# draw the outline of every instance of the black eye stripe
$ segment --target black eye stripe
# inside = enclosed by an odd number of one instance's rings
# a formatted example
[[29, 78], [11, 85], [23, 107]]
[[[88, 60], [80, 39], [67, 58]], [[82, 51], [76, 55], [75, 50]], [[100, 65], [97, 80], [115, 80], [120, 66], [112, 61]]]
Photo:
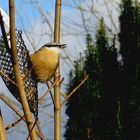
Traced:
[[57, 47], [66, 46], [66, 44], [54, 44], [56, 43], [52, 44], [54, 43], [50, 44], [49, 43], [44, 45], [43, 44], [42, 48], [47, 47]]
[[58, 47], [62, 45], [60, 45], [44, 45], [44, 47]]

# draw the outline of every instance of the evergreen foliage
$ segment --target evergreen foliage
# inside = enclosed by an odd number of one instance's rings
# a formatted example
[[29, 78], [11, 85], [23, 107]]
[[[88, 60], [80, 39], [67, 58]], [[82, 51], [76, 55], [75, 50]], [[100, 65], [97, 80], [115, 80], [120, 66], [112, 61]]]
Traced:
[[109, 45], [107, 36], [103, 19], [101, 21], [97, 33], [96, 37], [96, 41], [94, 44], [90, 34], [88, 34], [86, 39], [87, 49], [84, 55], [80, 54], [79, 60], [75, 61], [75, 70], [70, 72], [68, 90], [67, 88], [68, 93], [81, 82], [86, 73], [89, 75], [89, 79], [72, 97], [67, 104], [66, 114], [70, 117], [66, 125], [66, 129], [65, 136], [66, 140], [77, 140], [81, 139], [88, 140], [126, 140], [130, 139], [139, 140], [140, 138], [140, 72], [140, 6], [137, 1], [133, 2], [130, 0], [122, 0], [121, 10], [120, 17], [120, 33], [118, 34], [120, 45], [120, 53], [122, 57], [121, 64], [117, 60], [117, 51], [115, 47], [116, 37], [115, 35], [111, 43]]
[[97, 117], [95, 120], [95, 138], [98, 139], [102, 140], [109, 139], [116, 139], [117, 135], [118, 135], [116, 131], [117, 127], [117, 121], [116, 117], [117, 111], [117, 94], [118, 94], [117, 90], [118, 74], [118, 68], [117, 55], [114, 42], [110, 45], [108, 44], [108, 40], [106, 36], [105, 27], [103, 23], [103, 20], [101, 20], [101, 23], [99, 28], [97, 32], [97, 40], [96, 45], [98, 52], [98, 56], [100, 69], [100, 74], [99, 72], [100, 77], [98, 80], [100, 81], [100, 85], [99, 87], [100, 93], [100, 97], [101, 97], [96, 108], [97, 112]]
[[120, 82], [121, 82], [120, 92], [120, 96], [121, 102], [120, 100], [121, 106], [121, 122], [122, 128], [121, 133], [122, 139], [126, 140], [129, 139], [133, 139], [138, 140], [140, 137], [140, 133], [139, 135], [140, 129], [140, 101], [139, 103], [140, 97], [139, 93], [140, 94], [139, 90], [140, 86], [140, 78], [139, 80], [140, 74], [140, 42], [139, 44], [140, 36], [140, 7], [139, 7], [137, 2], [134, 3], [130, 0], [123, 0], [122, 2], [122, 6], [120, 18], [120, 32], [119, 36], [120, 42], [120, 51], [122, 55], [123, 64], [122, 69], [121, 78]]
[[[66, 126], [66, 130], [65, 137], [67, 140], [88, 139], [93, 140], [101, 138], [105, 138], [108, 132], [112, 129], [111, 126], [112, 120], [110, 123], [109, 121], [114, 118], [115, 120], [115, 115], [112, 119], [112, 112], [110, 112], [112, 109], [112, 103], [114, 106], [115, 99], [108, 102], [111, 98], [107, 98], [106, 95], [107, 94], [112, 97], [114, 93], [111, 89], [111, 93], [107, 93], [108, 91], [104, 92], [105, 82], [107, 82], [108, 88], [110, 88], [110, 82], [112, 82], [112, 86], [113, 85], [113, 81], [107, 81], [107, 79], [110, 79], [110, 73], [114, 73], [114, 69], [112, 63], [115, 63], [115, 66], [117, 66], [117, 62], [116, 51], [113, 47], [109, 47], [108, 44], [103, 18], [100, 23], [99, 28], [97, 32], [97, 41], [95, 45], [93, 45], [93, 43], [92, 38], [90, 34], [87, 34], [87, 37], [86, 41], [87, 45], [87, 50], [85, 51], [85, 55], [80, 57], [80, 59], [76, 61], [75, 65], [75, 69], [74, 71], [70, 73], [70, 79], [68, 91], [69, 92], [82, 80], [85, 74], [89, 74], [89, 78], [88, 80], [78, 91], [70, 100], [67, 104], [67, 108], [66, 113], [69, 117], [69, 119]], [[107, 130], [108, 124], [110, 128], [110, 130]], [[113, 68], [107, 68], [108, 66]], [[104, 73], [106, 74], [106, 78], [104, 74]], [[106, 72], [102, 72], [105, 70]], [[109, 107], [110, 109], [107, 108]]]

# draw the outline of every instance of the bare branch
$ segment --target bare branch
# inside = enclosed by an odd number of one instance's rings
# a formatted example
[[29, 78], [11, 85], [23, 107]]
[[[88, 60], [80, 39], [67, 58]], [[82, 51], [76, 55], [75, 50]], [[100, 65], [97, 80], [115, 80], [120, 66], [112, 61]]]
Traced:
[[69, 94], [64, 100], [61, 104], [62, 107], [66, 101], [79, 89], [84, 83], [88, 78], [88, 75], [87, 75], [76, 88], [73, 89], [71, 93], [69, 93]]
[[[54, 109], [54, 140], [61, 140], [61, 115], [60, 100], [60, 78], [56, 83], [54, 89], [54, 95], [55, 105], [56, 105]], [[61, 17], [61, 0], [56, 0], [55, 3], [55, 14], [54, 29], [54, 42], [59, 43], [60, 43], [60, 33]], [[58, 67], [57, 69], [54, 77], [56, 77], [53, 79], [58, 79], [56, 78], [60, 76], [60, 63], [59, 61]], [[59, 60], [60, 62], [60, 58], [59, 56]]]
[[[55, 107], [56, 107], [56, 105], [53, 95], [52, 91], [50, 90], [49, 93], [50, 91], [51, 98]], [[48, 87], [49, 90], [50, 88], [51, 88], [48, 82], [46, 82], [46, 83]]]
[[0, 75], [2, 75], [4, 77], [13, 84], [17, 86], [17, 84], [12, 80], [1, 70], [0, 71]]
[[33, 122], [29, 106], [25, 93], [22, 79], [18, 63], [17, 54], [16, 41], [15, 24], [15, 11], [14, 0], [10, 0], [9, 3], [10, 20], [10, 35], [11, 49], [12, 63], [13, 67], [16, 80], [16, 82], [18, 86], [18, 90], [21, 101], [21, 102], [23, 109], [25, 115], [26, 123], [30, 136], [31, 140], [36, 140], [36, 134], [35, 130], [33, 126]]
[[45, 139], [42, 139], [40, 140], [44, 140], [46, 139], [45, 138], [43, 134], [42, 131], [39, 120], [37, 120], [36, 126], [37, 124], [38, 131], [42, 136], [42, 138], [44, 138]]
[[1, 109], [0, 111], [0, 140], [6, 140], [6, 132], [4, 126], [3, 120], [1, 112]]
[[52, 26], [49, 20], [48, 21], [48, 17], [47, 17], [45, 12], [43, 10], [41, 6], [38, 1], [39, 0], [35, 0], [35, 3], [40, 13], [45, 20], [50, 29], [51, 33], [51, 39], [52, 41], [53, 30]]
[[[25, 117], [11, 105], [4, 97], [0, 95], [0, 99], [10, 108], [21, 118], [22, 118], [22, 120], [26, 123]], [[37, 135], [41, 138], [43, 139], [41, 135], [38, 131], [36, 131]]]
[[23, 118], [20, 118], [13, 123], [8, 125], [5, 129], [7, 130], [11, 128], [16, 126], [22, 119]]
[[51, 90], [55, 85], [56, 83], [60, 78], [57, 78], [54, 82], [44, 94], [43, 96], [42, 94], [42, 98], [41, 96], [38, 101], [40, 105], [46, 96]]

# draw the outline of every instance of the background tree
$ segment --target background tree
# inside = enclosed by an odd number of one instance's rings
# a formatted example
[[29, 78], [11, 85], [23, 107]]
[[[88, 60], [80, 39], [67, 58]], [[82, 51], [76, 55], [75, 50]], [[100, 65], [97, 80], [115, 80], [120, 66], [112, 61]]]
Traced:
[[95, 106], [95, 102], [93, 102], [95, 95], [93, 95], [93, 85], [92, 87], [93, 81], [93, 73], [94, 73], [92, 68], [93, 68], [93, 60], [94, 55], [93, 53], [94, 51], [93, 42], [90, 34], [87, 34], [87, 48], [84, 58], [80, 53], [80, 59], [76, 61], [75, 62], [75, 70], [70, 73], [70, 81], [68, 87], [68, 91], [71, 91], [83, 78], [85, 74], [88, 74], [89, 76], [88, 82], [85, 83], [84, 86], [81, 87], [76, 94], [74, 94], [67, 104], [66, 114], [69, 116], [69, 119], [66, 126], [65, 138], [68, 140], [85, 139], [92, 139], [93, 137], [93, 128], [92, 126], [94, 113], [93, 111]]
[[139, 77], [139, 70], [140, 72], [139, 65], [139, 53], [140, 45], [139, 43], [140, 35], [138, 31], [140, 27], [140, 8], [136, 0], [135, 3], [130, 0], [122, 0], [121, 10], [120, 21], [120, 32], [119, 36], [120, 44], [120, 51], [122, 55], [123, 66], [122, 67], [122, 71], [121, 88], [120, 92], [121, 102], [121, 114], [122, 134], [122, 139], [136, 139], [136, 140], [140, 138], [140, 134], [138, 133], [140, 130], [140, 114], [139, 105], [140, 107], [139, 98], [140, 100], [139, 91], [140, 84]]
[[[78, 90], [76, 94], [73, 95], [73, 99], [70, 99], [68, 105], [67, 103], [68, 109], [67, 108], [66, 113], [69, 117], [69, 120], [68, 120], [66, 128], [67, 130], [65, 134], [66, 139], [69, 140], [79, 139], [83, 137], [83, 132], [82, 129], [77, 129], [78, 125], [79, 126], [82, 128], [83, 125], [82, 124], [81, 117], [79, 117], [79, 114], [81, 114], [83, 109], [78, 109], [82, 103], [83, 101], [82, 95], [81, 94], [81, 90]], [[75, 71], [73, 72], [71, 71], [69, 75], [70, 78], [69, 81], [68, 91], [71, 91], [80, 81], [83, 77], [83, 71], [81, 67], [80, 60], [75, 62]], [[75, 78], [74, 76], [75, 74]], [[82, 135], [80, 135], [81, 133]]]
[[[78, 80], [86, 73], [90, 76], [88, 80], [79, 90], [67, 104], [67, 108], [66, 112], [69, 117], [68, 124], [67, 122], [66, 129], [67, 129], [65, 135], [66, 139], [71, 139], [76, 140], [77, 138], [92, 139], [106, 139], [107, 137], [111, 138], [115, 138], [117, 126], [116, 118], [117, 110], [117, 93], [113, 91], [116, 86], [116, 75], [118, 71], [118, 66], [116, 50], [114, 47], [114, 43], [110, 48], [108, 42], [106, 35], [105, 26], [103, 20], [101, 20], [97, 34], [96, 41], [95, 45], [94, 45], [90, 34], [87, 34], [87, 49], [85, 52], [84, 58], [78, 60], [77, 59], [74, 74], [73, 76], [71, 72], [70, 78], [71, 77], [68, 92], [73, 86], [77, 85]], [[77, 119], [73, 118], [76, 114]], [[115, 136], [111, 137], [112, 133]], [[78, 77], [80, 73], [81, 77]], [[81, 69], [76, 69], [79, 68]]]
[[117, 119], [116, 117], [118, 108], [117, 99], [117, 86], [118, 78], [117, 80], [118, 74], [118, 67], [117, 56], [117, 52], [115, 48], [115, 35], [113, 41], [109, 45], [106, 33], [105, 26], [103, 22], [103, 20], [102, 19], [99, 28], [97, 32], [97, 38], [96, 47], [98, 51], [98, 56], [96, 59], [98, 60], [98, 64], [100, 68], [100, 74], [99, 72], [100, 78], [98, 78], [98, 82], [100, 82], [99, 91], [100, 89], [100, 100], [99, 100], [96, 108], [97, 116], [94, 123], [95, 123], [95, 129], [96, 139], [102, 139], [100, 140], [111, 139], [115, 139], [117, 138], [117, 134], [116, 133], [118, 128]]

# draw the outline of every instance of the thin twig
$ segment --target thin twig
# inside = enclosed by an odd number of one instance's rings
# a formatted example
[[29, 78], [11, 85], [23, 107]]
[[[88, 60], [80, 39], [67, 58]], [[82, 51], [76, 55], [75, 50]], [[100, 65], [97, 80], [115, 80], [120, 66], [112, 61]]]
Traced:
[[[21, 119], [22, 117], [22, 120], [26, 123], [25, 117], [18, 111], [4, 98], [0, 95], [0, 99], [6, 104], [7, 104], [7, 106], [13, 110]], [[43, 139], [41, 135], [38, 131], [36, 131], [37, 135], [41, 138]]]
[[4, 77], [13, 84], [17, 86], [17, 84], [12, 80], [1, 70], [0, 71], [0, 75], [2, 75]]
[[15, 113], [25, 121], [24, 115], [23, 117], [22, 114], [13, 107], [4, 97], [0, 95], [0, 99], [12, 109]]
[[11, 128], [16, 126], [22, 119], [21, 117], [13, 123], [8, 125], [5, 129], [7, 130]]
[[76, 88], [73, 89], [72, 92], [69, 93], [69, 94], [64, 100], [61, 104], [61, 108], [67, 100], [81, 87], [88, 78], [88, 75], [87, 75]]
[[66, 94], [61, 91], [60, 92], [61, 94], [64, 98], [68, 97], [65, 95]]
[[46, 16], [46, 12], [43, 11], [43, 9], [39, 3], [38, 0], [35, 0], [35, 3], [38, 9], [38, 10], [42, 16], [45, 20], [51, 32], [51, 38], [49, 39], [53, 40], [52, 39], [53, 30], [52, 25], [48, 19], [47, 14]]
[[60, 86], [64, 80], [64, 76], [60, 81]]
[[0, 140], [6, 140], [6, 132], [4, 126], [3, 120], [1, 112], [1, 108], [0, 110]]
[[[65, 99], [66, 97], [66, 96], [61, 90], [60, 93]], [[60, 86], [63, 82], [64, 80], [64, 76], [60, 81]]]
[[37, 125], [38, 132], [42, 135], [42, 138], [44, 138], [44, 139], [40, 139], [42, 140], [46, 140], [45, 139], [45, 138], [43, 134], [41, 128], [40, 123], [38, 118], [36, 125]]
[[36, 119], [35, 120], [35, 121], [30, 131], [29, 132], [29, 133], [26, 140], [28, 140], [30, 136], [30, 134], [35, 127], [35, 126], [37, 122], [38, 118]]
[[41, 96], [38, 101], [39, 103], [40, 105], [44, 99], [48, 93], [49, 93], [56, 83], [60, 78], [57, 78], [47, 91], [44, 93], [45, 94]]
[[[24, 119], [24, 115], [22, 116], [20, 116], [20, 114], [13, 106], [13, 109], [10, 103], [9, 105], [9, 101], [8, 103], [0, 94], [0, 98], [13, 110], [20, 118], [15, 121], [14, 123], [10, 124], [6, 127], [6, 131], [7, 130], [15, 126], [22, 120], [24, 120], [23, 117]], [[45, 97], [51, 90], [54, 86], [56, 82], [56, 81], [50, 86], [49, 87], [49, 88], [45, 93], [39, 100], [39, 102], [38, 100], [39, 104], [42, 102]], [[57, 78], [57, 80], [58, 80], [58, 79]], [[37, 124], [38, 124], [38, 123], [37, 122]]]
[[[51, 96], [54, 106], [56, 106], [53, 95], [52, 91], [50, 90], [49, 92]], [[51, 87], [47, 81], [46, 83], [48, 87], [49, 90]]]
[[[20, 118], [13, 123], [8, 125], [6, 128], [6, 130], [7, 130], [15, 126], [22, 120], [26, 121], [25, 120], [24, 115], [21, 115], [15, 108], [11, 106], [12, 105], [8, 103], [10, 102], [7, 102], [0, 94], [0, 98], [13, 110]], [[41, 104], [45, 97], [51, 90], [54, 86], [58, 79], [56, 79], [56, 81], [50, 86], [49, 87], [49, 88], [42, 97], [40, 97], [39, 101], [38, 99], [39, 104]], [[38, 132], [41, 134], [39, 135], [42, 135], [41, 139], [43, 140], [44, 135], [43, 137], [42, 133]], [[39, 127], [38, 124], [37, 122], [37, 127]]]

